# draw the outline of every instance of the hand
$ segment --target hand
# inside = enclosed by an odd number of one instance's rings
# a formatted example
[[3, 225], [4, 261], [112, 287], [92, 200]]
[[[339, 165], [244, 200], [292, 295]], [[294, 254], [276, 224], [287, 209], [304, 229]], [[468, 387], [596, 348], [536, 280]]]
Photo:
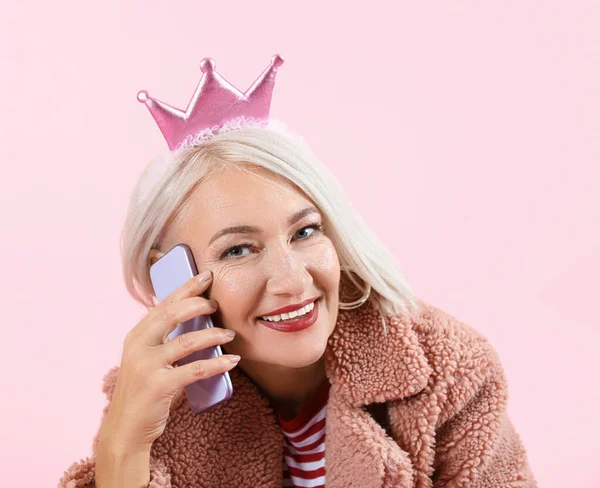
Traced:
[[212, 327], [183, 334], [168, 342], [167, 337], [179, 324], [198, 316], [212, 314], [218, 309], [217, 303], [201, 296], [212, 281], [212, 275], [209, 271], [204, 280], [198, 275], [189, 280], [151, 310], [126, 336], [117, 380], [108, 411], [100, 431], [100, 439], [138, 450], [150, 449], [151, 444], [164, 432], [172, 399], [187, 385], [230, 370], [238, 363], [231, 363], [231, 354], [174, 367], [173, 363], [195, 351], [229, 342], [234, 338], [225, 333], [233, 331]]

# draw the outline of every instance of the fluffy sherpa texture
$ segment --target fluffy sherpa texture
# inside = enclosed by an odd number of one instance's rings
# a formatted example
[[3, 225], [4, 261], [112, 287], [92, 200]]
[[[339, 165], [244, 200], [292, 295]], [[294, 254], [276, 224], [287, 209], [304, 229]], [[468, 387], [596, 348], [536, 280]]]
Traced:
[[[379, 314], [368, 302], [357, 310], [339, 312], [338, 322], [325, 351], [326, 374], [331, 384], [326, 421], [326, 484], [328, 488], [429, 488], [478, 488], [537, 487], [522, 443], [506, 412], [508, 396], [506, 379], [496, 351], [480, 333], [434, 306], [421, 301], [422, 313], [416, 318], [388, 317], [388, 336], [384, 336]], [[150, 487], [255, 487], [278, 488], [282, 486], [283, 437], [270, 402], [238, 367], [230, 371], [234, 392], [230, 400], [201, 415], [191, 412], [183, 393], [174, 400], [166, 429], [152, 446]], [[58, 483], [59, 488], [93, 487], [97, 434], [92, 444], [92, 455], [70, 466]], [[117, 366], [106, 373], [103, 389], [110, 401], [118, 373]]]

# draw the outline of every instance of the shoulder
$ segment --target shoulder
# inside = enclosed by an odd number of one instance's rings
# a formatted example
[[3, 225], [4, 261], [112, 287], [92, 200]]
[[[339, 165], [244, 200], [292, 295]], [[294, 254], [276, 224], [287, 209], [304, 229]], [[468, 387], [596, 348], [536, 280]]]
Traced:
[[470, 401], [485, 390], [493, 389], [496, 401], [502, 404], [496, 407], [503, 407], [508, 398], [508, 390], [505, 374], [498, 353], [494, 347], [482, 333], [449, 313], [421, 300], [421, 312], [413, 322], [413, 327], [433, 372], [430, 378], [429, 387], [430, 391], [435, 391], [449, 415], [462, 409]]

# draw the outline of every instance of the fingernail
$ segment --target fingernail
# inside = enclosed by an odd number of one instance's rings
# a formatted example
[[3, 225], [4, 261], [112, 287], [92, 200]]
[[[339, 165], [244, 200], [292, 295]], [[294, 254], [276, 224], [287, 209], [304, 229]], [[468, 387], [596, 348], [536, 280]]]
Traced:
[[228, 337], [233, 337], [235, 336], [235, 332], [234, 331], [229, 329], [225, 329], [224, 331], [225, 335], [230, 336]]
[[197, 277], [199, 281], [206, 281], [211, 275], [210, 270], [206, 270], [199, 274]]
[[229, 358], [230, 362], [234, 364], [240, 361], [241, 357], [237, 355], [232, 355], [234, 356], [229, 356]]

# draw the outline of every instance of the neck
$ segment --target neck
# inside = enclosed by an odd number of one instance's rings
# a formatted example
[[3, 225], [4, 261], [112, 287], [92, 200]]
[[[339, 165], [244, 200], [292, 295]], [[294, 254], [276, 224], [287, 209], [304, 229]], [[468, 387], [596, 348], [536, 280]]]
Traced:
[[287, 419], [292, 418], [296, 415], [324, 381], [326, 381], [325, 364], [322, 356], [317, 362], [300, 368], [291, 368], [248, 361], [239, 367], [269, 399], [272, 405], [280, 411], [283, 417]]

